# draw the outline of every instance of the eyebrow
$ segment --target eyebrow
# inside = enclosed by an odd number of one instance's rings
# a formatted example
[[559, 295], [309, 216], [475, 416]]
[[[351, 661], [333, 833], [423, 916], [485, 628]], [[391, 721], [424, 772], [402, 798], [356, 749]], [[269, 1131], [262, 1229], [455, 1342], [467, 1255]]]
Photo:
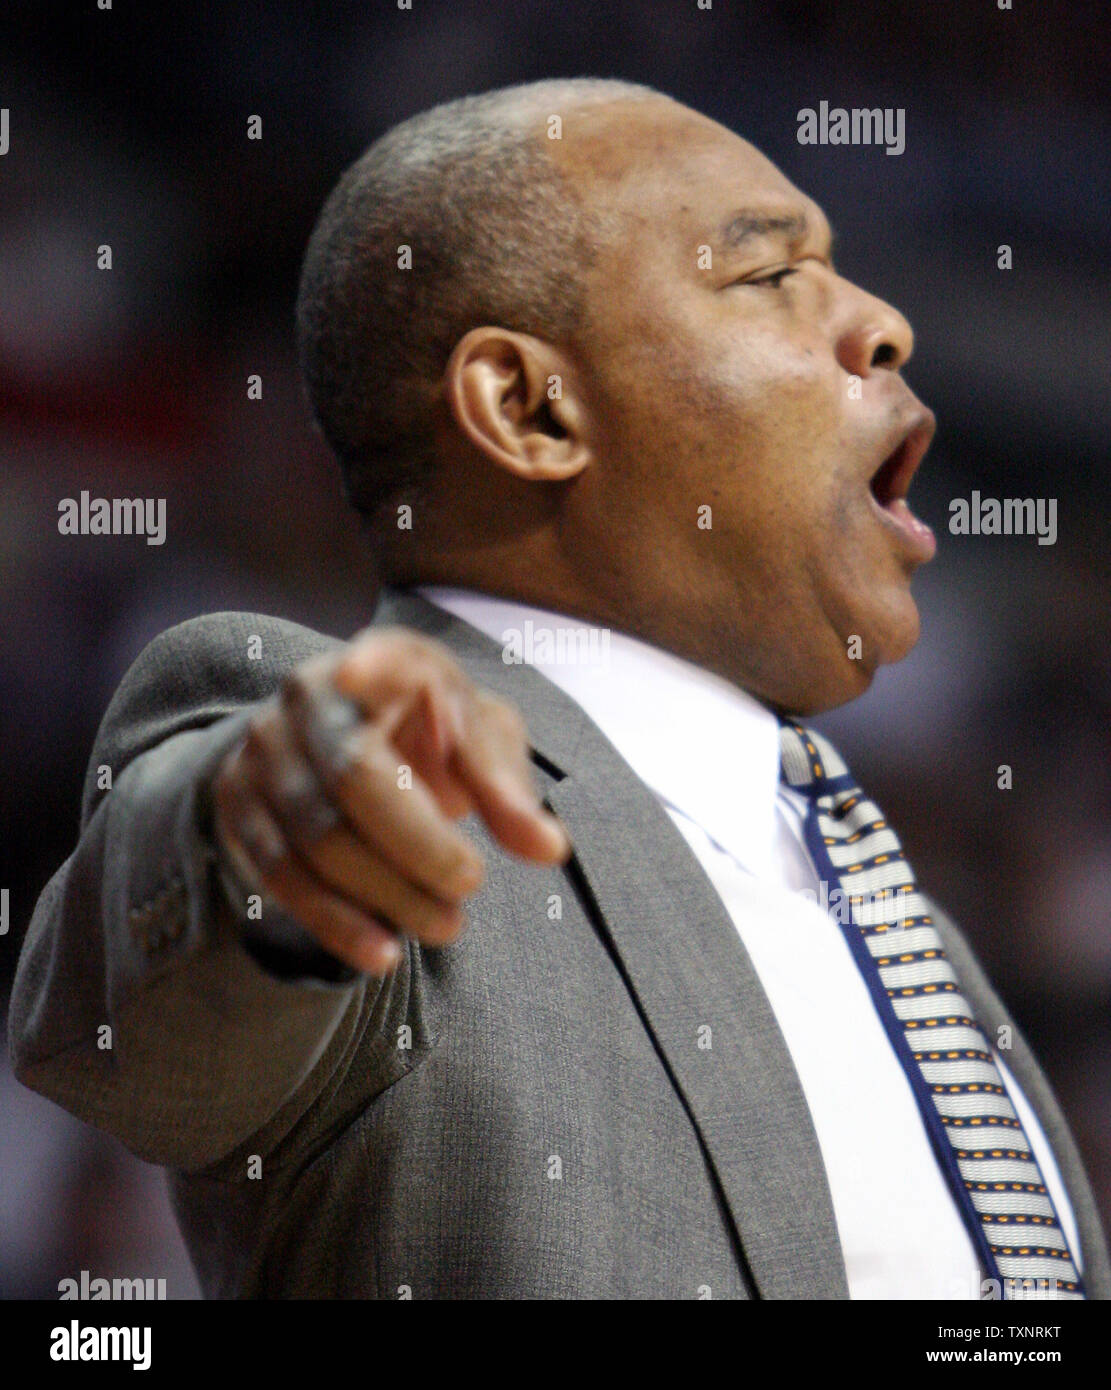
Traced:
[[[810, 221], [804, 213], [772, 215], [754, 210], [742, 210], [732, 213], [721, 228], [721, 239], [726, 246], [733, 248], [739, 247], [751, 240], [778, 235], [791, 244], [796, 244], [805, 240], [811, 231]], [[830, 239], [832, 246], [833, 234], [831, 228]]]

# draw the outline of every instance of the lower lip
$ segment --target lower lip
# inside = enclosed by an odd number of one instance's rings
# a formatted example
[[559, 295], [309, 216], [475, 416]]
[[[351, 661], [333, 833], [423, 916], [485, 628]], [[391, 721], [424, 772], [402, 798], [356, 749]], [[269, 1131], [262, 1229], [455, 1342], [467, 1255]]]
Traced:
[[899, 499], [885, 506], [881, 506], [873, 495], [871, 500], [875, 511], [889, 529], [896, 534], [909, 557], [919, 564], [929, 562], [937, 552], [937, 541], [932, 529], [913, 514], [903, 499]]

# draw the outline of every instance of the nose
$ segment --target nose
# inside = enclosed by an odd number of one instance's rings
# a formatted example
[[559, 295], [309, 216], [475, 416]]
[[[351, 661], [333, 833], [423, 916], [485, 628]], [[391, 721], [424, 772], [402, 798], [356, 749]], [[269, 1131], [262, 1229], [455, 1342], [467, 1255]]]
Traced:
[[837, 358], [845, 372], [865, 378], [877, 369], [900, 370], [912, 354], [914, 342], [913, 332], [909, 323], [894, 307], [853, 285], [846, 309], [846, 317], [837, 339]]

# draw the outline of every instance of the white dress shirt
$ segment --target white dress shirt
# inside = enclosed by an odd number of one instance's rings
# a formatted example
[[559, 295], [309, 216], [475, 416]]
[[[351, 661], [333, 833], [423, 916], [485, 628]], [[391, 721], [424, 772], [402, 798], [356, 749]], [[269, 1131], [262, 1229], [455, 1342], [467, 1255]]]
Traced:
[[[931, 1149], [914, 1093], [884, 1029], [840, 926], [818, 902], [819, 878], [803, 839], [805, 797], [779, 780], [779, 727], [775, 716], [737, 686], [673, 655], [618, 632], [609, 633], [588, 664], [547, 660], [537, 634], [587, 626], [553, 613], [459, 589], [425, 587], [422, 595], [502, 643], [532, 624], [531, 663], [581, 707], [663, 804], [721, 896], [770, 1000], [806, 1096], [824, 1160], [852, 1299], [979, 1299], [983, 1276], [975, 1249]], [[999, 1055], [995, 1058], [1036, 1154], [1079, 1268], [1076, 1222], [1045, 1134]]]

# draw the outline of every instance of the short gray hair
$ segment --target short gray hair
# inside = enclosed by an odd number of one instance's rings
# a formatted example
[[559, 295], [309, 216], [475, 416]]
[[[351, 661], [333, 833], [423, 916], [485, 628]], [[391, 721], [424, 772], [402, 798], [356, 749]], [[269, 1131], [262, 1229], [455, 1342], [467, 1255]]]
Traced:
[[[432, 425], [438, 383], [454, 345], [471, 328], [489, 323], [558, 343], [565, 341], [582, 310], [584, 274], [611, 227], [602, 209], [584, 202], [550, 157], [541, 121], [581, 104], [663, 97], [651, 87], [609, 79], [576, 78], [541, 81], [454, 100], [418, 114], [386, 132], [347, 170], [325, 203], [306, 250], [297, 305], [298, 353], [314, 417], [342, 466], [346, 498], [370, 519], [392, 500], [418, 486], [435, 463]], [[398, 270], [398, 247], [411, 247], [412, 269]]]

